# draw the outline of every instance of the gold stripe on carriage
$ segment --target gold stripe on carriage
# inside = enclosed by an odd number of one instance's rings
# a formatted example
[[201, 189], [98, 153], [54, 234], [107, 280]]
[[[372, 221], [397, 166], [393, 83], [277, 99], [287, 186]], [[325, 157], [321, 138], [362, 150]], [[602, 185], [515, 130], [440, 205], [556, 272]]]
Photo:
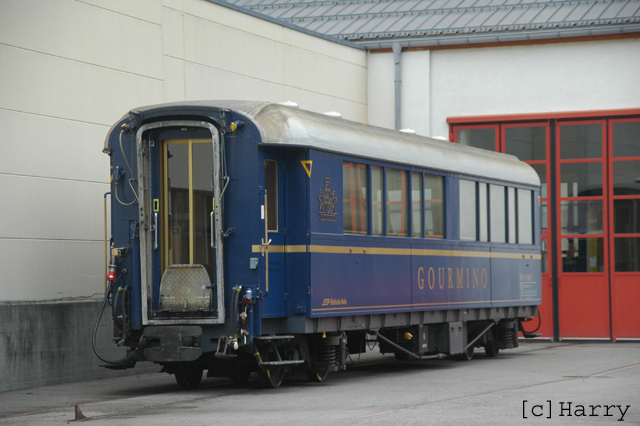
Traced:
[[[541, 260], [542, 254], [532, 254], [480, 251], [450, 250], [426, 249], [415, 249], [409, 248], [405, 249], [393, 248], [365, 247], [353, 246], [354, 247], [344, 246], [312, 245], [308, 246], [304, 245], [269, 245], [269, 253], [305, 253], [342, 254], [362, 254], [385, 255], [437, 256], [467, 258], [515, 259], [528, 259]], [[252, 245], [252, 253], [261, 253], [261, 245]]]

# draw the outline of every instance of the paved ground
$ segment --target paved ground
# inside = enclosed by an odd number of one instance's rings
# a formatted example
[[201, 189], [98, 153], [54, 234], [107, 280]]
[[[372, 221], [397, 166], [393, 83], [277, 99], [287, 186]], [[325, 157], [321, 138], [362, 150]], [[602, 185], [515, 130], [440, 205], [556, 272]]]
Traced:
[[497, 358], [487, 358], [481, 351], [470, 362], [445, 359], [421, 361], [398, 362], [392, 356], [369, 353], [346, 371], [332, 374], [321, 384], [308, 383], [303, 375], [289, 375], [281, 388], [274, 390], [260, 389], [255, 379], [245, 387], [239, 387], [224, 379], [204, 379], [202, 388], [194, 391], [178, 391], [172, 376], [158, 373], [0, 393], [0, 425], [58, 425], [72, 422], [77, 404], [91, 425], [260, 425], [264, 424], [303, 425], [329, 424], [336, 425], [507, 425], [522, 424], [555, 425], [593, 425], [640, 424], [640, 343], [554, 343], [538, 341], [521, 343], [520, 349], [502, 352]]

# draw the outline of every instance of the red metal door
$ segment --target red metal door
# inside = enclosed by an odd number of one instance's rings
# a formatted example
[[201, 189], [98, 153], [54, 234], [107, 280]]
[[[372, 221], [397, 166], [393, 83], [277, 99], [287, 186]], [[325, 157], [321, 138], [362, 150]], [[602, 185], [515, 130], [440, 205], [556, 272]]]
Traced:
[[640, 315], [637, 310], [640, 299], [640, 181], [636, 180], [640, 178], [640, 118], [622, 120], [609, 120], [609, 191], [611, 195], [609, 205], [610, 218], [609, 231], [610, 259], [612, 322], [612, 339], [640, 339]]
[[606, 255], [609, 243], [606, 234], [608, 219], [606, 173], [606, 120], [594, 121], [566, 122], [558, 124], [556, 151], [557, 164], [556, 175], [558, 201], [557, 206], [558, 252], [556, 258], [558, 263], [559, 303], [559, 329], [561, 338], [610, 338], [610, 326], [609, 261]]

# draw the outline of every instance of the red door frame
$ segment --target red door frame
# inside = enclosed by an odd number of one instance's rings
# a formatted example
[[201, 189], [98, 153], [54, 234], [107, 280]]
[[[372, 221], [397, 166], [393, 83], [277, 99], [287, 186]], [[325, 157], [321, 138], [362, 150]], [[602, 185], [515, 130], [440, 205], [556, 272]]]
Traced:
[[[612, 340], [621, 339], [640, 339], [640, 319], [637, 312], [637, 305], [640, 300], [640, 271], [632, 272], [615, 272], [615, 237], [627, 237], [640, 238], [640, 233], [633, 233], [615, 234], [614, 223], [614, 201], [628, 199], [640, 200], [640, 195], [614, 195], [614, 183], [613, 178], [614, 162], [627, 161], [640, 161], [640, 157], [613, 157], [614, 124], [628, 122], [640, 122], [640, 118], [609, 120], [608, 133], [609, 142], [608, 153], [609, 209], [611, 219], [609, 225], [609, 261], [611, 266], [610, 271], [611, 294], [612, 318]], [[637, 174], [640, 178], [640, 169]]]
[[[562, 244], [563, 240], [596, 238], [602, 240], [604, 254], [608, 253], [608, 242], [606, 236], [608, 220], [607, 196], [608, 190], [606, 171], [607, 164], [607, 120], [581, 120], [579, 121], [563, 121], [558, 123], [556, 141], [556, 210], [557, 224], [556, 222], [558, 251], [555, 259], [558, 266], [559, 318], [560, 338], [602, 338], [609, 339], [611, 334], [609, 263], [606, 255], [604, 258], [604, 272], [563, 272]], [[562, 234], [562, 201], [602, 201], [602, 234]], [[588, 124], [599, 124], [601, 128], [601, 138], [602, 144], [600, 158], [561, 159], [562, 133], [562, 127]], [[600, 163], [602, 167], [601, 178], [602, 194], [598, 196], [572, 196], [562, 197], [561, 192], [561, 178], [562, 164], [583, 164], [585, 163]], [[581, 321], [575, 320], [582, 317]]]

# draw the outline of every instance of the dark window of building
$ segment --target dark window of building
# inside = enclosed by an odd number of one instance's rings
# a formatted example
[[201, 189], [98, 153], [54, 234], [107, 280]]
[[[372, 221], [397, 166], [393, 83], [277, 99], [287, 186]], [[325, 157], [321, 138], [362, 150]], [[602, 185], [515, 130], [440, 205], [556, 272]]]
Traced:
[[505, 153], [517, 156], [522, 161], [546, 160], [546, 126], [528, 126], [526, 127], [506, 127], [504, 130]]
[[571, 125], [562, 125], [560, 128], [561, 141], [560, 154], [561, 159], [589, 159], [602, 158], [603, 148], [603, 131], [602, 124], [573, 124]]
[[563, 272], [604, 272], [604, 247], [602, 238], [562, 238], [562, 268]]
[[460, 129], [457, 133], [457, 143], [464, 145], [471, 146], [492, 151], [496, 151], [496, 128], [474, 128], [472, 129]]

